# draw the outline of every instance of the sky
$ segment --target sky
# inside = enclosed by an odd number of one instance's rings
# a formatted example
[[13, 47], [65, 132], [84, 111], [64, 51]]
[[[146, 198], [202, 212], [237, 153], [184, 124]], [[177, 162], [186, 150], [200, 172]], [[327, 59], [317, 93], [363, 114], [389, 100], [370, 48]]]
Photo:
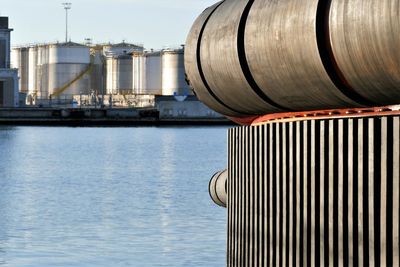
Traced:
[[72, 3], [72, 8], [69, 12], [69, 36], [72, 41], [83, 43], [86, 38], [91, 38], [94, 43], [118, 43], [124, 40], [127, 42], [143, 44], [148, 49], [159, 49], [169, 47], [176, 47], [185, 43], [186, 37], [194, 21], [204, 9], [218, 1], [219, 0], [69, 0], [65, 1], [51, 0], [1, 0], [0, 15], [9, 17], [10, 28], [14, 29], [11, 42], [13, 46], [35, 43], [56, 42], [61, 42], [65, 40], [65, 11], [62, 5], [63, 1]]

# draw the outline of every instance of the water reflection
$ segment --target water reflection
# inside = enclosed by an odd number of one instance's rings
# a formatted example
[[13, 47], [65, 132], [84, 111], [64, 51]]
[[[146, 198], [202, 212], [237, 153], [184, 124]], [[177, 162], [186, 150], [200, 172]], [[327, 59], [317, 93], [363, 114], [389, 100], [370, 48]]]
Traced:
[[16, 131], [17, 129], [17, 127], [9, 126], [0, 126], [0, 132], [5, 131]]
[[[173, 151], [176, 151], [175, 147], [176, 143], [180, 140], [176, 140], [176, 135], [175, 137], [174, 132], [170, 131], [163, 134], [161, 138], [161, 144], [160, 159], [161, 159], [159, 171], [160, 170], [159, 174], [161, 181], [161, 190], [159, 190], [160, 194], [158, 195], [159, 199], [161, 223], [160, 228], [161, 228], [162, 246], [162, 251], [164, 256], [168, 255], [173, 249], [172, 245], [173, 239], [172, 241], [171, 235], [168, 231], [170, 227], [171, 223], [170, 214], [169, 216], [168, 212], [172, 207], [172, 200], [174, 180], [176, 180], [175, 176], [177, 171], [176, 168], [176, 163], [173, 161], [174, 157]], [[178, 199], [177, 201], [183, 201]], [[181, 151], [177, 151], [179, 153]]]
[[71, 128], [16, 128], [0, 131], [0, 149], [2, 153], [0, 163], [0, 264], [4, 266], [211, 266], [223, 266], [225, 262], [225, 211], [213, 205], [209, 199], [207, 189], [210, 174], [225, 166], [225, 138], [226, 128], [128, 128], [124, 129], [94, 128], [87, 129]]

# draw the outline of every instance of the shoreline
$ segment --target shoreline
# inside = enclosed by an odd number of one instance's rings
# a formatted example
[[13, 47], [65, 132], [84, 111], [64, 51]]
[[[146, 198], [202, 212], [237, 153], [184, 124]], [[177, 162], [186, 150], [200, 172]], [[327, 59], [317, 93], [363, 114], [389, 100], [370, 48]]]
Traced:
[[57, 127], [61, 126], [80, 127], [124, 127], [147, 126], [151, 127], [156, 126], [233, 126], [237, 124], [225, 118], [217, 117], [200, 117], [178, 116], [162, 117], [157, 109], [106, 109], [62, 108], [0, 108], [0, 126], [52, 126]]

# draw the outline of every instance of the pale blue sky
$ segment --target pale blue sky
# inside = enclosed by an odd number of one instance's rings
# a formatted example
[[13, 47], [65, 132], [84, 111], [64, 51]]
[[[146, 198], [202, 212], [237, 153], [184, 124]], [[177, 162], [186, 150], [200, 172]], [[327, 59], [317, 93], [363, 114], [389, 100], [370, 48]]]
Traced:
[[92, 38], [95, 43], [110, 42], [120, 42], [124, 40], [135, 43], [143, 43], [147, 49], [153, 48], [158, 49], [166, 46], [183, 44], [192, 24], [196, 18], [204, 9], [218, 0], [84, 0], [70, 0], [66, 1], [50, 0], [1, 0], [0, 9], [0, 15], [10, 17], [10, 27], [14, 28], [12, 35], [12, 45], [40, 42], [46, 42], [65, 41], [65, 12], [61, 4], [63, 2], [72, 2], [72, 8], [69, 14], [70, 21], [69, 25], [70, 36], [74, 42], [83, 42], [86, 37]]

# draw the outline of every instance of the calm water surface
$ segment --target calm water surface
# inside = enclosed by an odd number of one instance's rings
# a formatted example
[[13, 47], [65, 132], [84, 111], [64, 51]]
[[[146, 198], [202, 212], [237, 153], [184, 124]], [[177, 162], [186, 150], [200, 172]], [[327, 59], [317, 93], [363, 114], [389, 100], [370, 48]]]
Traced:
[[70, 128], [0, 127], [0, 266], [167, 266], [225, 266], [226, 220], [226, 210], [215, 206], [210, 200], [207, 189], [210, 175], [226, 166], [226, 127], [163, 128]]

